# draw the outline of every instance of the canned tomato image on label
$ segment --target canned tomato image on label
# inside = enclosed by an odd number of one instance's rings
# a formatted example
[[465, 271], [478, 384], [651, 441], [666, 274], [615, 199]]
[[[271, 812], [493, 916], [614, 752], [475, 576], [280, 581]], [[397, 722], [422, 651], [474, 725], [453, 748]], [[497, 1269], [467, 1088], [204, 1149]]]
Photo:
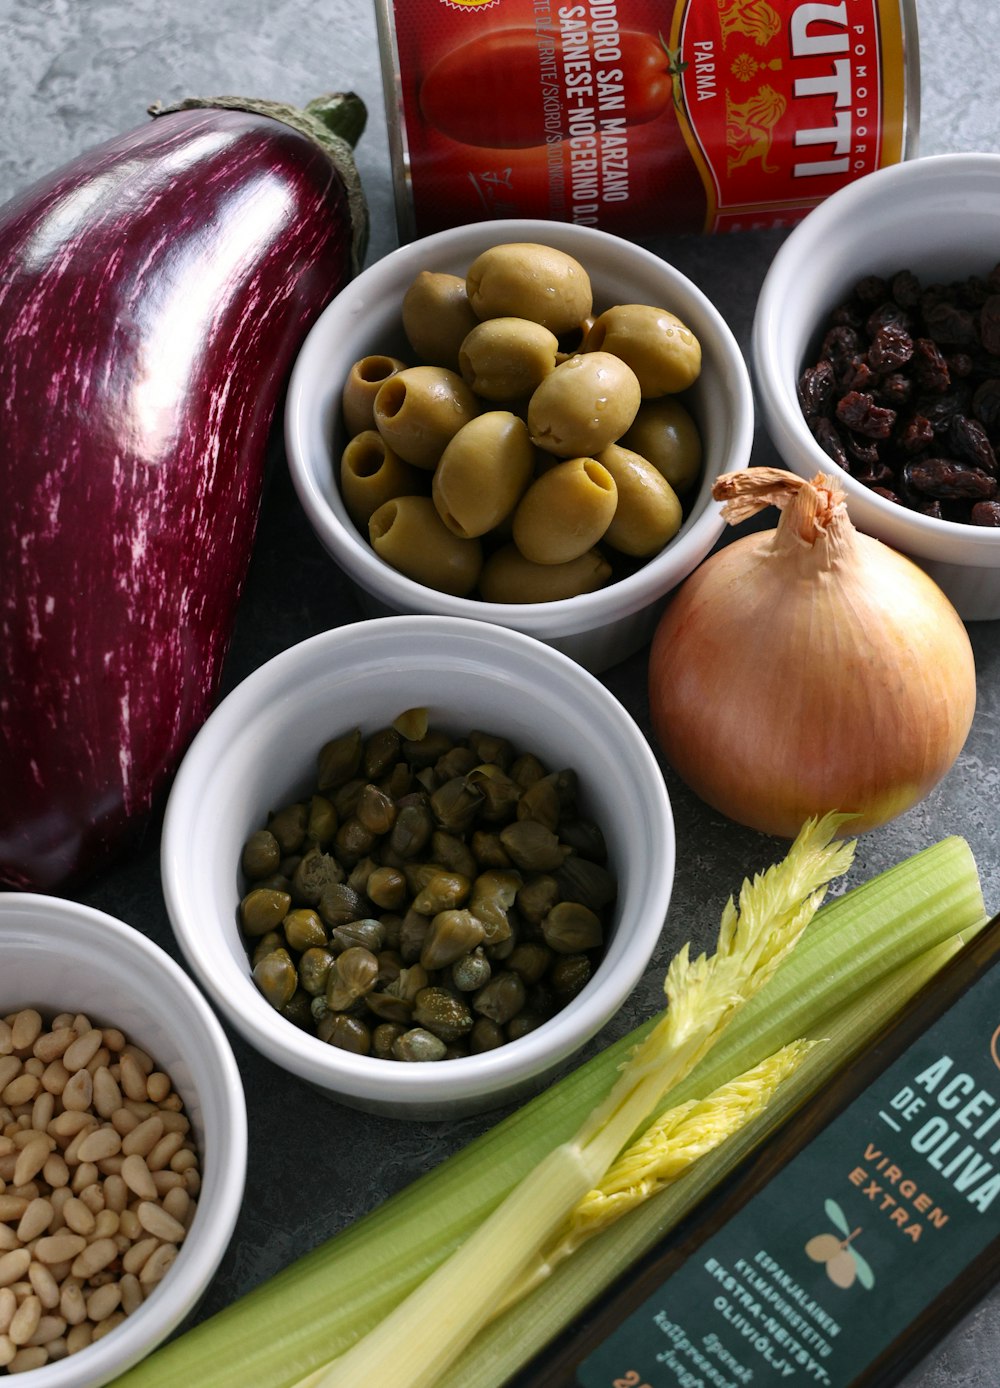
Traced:
[[915, 153], [918, 99], [916, 20], [913, 0], [609, 0], [379, 0], [378, 12], [400, 235], [404, 240], [468, 221], [510, 217], [542, 217], [594, 226], [626, 235], [789, 226], [843, 184]]

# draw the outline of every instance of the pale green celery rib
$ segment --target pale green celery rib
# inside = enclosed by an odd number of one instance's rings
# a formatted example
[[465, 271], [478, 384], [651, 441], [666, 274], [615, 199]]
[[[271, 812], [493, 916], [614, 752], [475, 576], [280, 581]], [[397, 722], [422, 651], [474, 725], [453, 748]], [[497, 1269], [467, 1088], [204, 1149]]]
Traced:
[[[587, 1113], [605, 1096], [625, 1056], [652, 1024], [654, 1019], [610, 1046], [353, 1225], [305, 1255], [224, 1310], [174, 1340], [115, 1381], [119, 1388], [170, 1388], [186, 1379], [204, 1388], [243, 1388], [250, 1364], [255, 1388], [288, 1388], [352, 1344], [444, 1260], [548, 1151], [572, 1136]], [[982, 921], [985, 915], [975, 862], [966, 841], [953, 836], [927, 848], [824, 906], [775, 978], [739, 1015], [687, 1084], [714, 1089], [713, 1075], [727, 1063], [734, 1075], [805, 1032], [811, 1022], [857, 988], [857, 980], [873, 981], [957, 932]], [[772, 1024], [768, 1006], [786, 1010], [780, 1025]], [[852, 917], [864, 917], [869, 926], [851, 928]]]
[[739, 1163], [827, 1084], [954, 955], [972, 931], [938, 945], [918, 959], [898, 967], [889, 978], [873, 986], [821, 1024], [823, 1042], [809, 1051], [793, 1074], [785, 1080], [763, 1113], [697, 1162], [671, 1186], [577, 1249], [531, 1294], [481, 1331], [473, 1342], [436, 1383], [436, 1388], [500, 1388], [562, 1329], [735, 1170]]

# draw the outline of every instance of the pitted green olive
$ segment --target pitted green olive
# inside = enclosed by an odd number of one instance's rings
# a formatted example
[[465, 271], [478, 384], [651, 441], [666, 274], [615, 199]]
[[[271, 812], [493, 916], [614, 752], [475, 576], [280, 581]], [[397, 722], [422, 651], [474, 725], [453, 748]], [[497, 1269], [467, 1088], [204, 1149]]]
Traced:
[[350, 518], [359, 529], [365, 529], [371, 516], [380, 505], [400, 495], [426, 492], [426, 472], [402, 460], [374, 428], [361, 432], [348, 442], [341, 457], [340, 478], [341, 494]]
[[459, 363], [459, 349], [464, 339], [479, 321], [468, 300], [464, 278], [447, 273], [424, 270], [420, 272], [405, 293], [402, 303], [402, 319], [404, 332], [414, 352], [424, 362], [457, 370]]
[[574, 355], [558, 365], [539, 385], [529, 401], [527, 421], [532, 440], [539, 447], [562, 458], [596, 453], [619, 438], [632, 424], [641, 401], [640, 383], [626, 362], [608, 352], [595, 351]]
[[643, 397], [647, 398], [680, 392], [694, 383], [701, 371], [701, 346], [695, 334], [675, 315], [666, 310], [647, 305], [626, 304], [613, 306], [598, 315], [584, 341], [583, 352], [602, 351], [611, 353], [630, 365], [639, 380]]
[[478, 402], [468, 386], [457, 373], [435, 366], [415, 366], [396, 373], [385, 382], [375, 397], [374, 420], [376, 429], [398, 456], [417, 467], [432, 470], [448, 442], [461, 427], [479, 413]]
[[615, 482], [618, 500], [613, 518], [604, 535], [605, 542], [616, 550], [634, 557], [647, 558], [659, 552], [679, 530], [682, 518], [681, 505], [672, 487], [654, 466], [638, 454], [616, 444], [611, 444], [598, 455], [598, 461], [608, 470]]
[[646, 458], [663, 474], [679, 496], [684, 496], [693, 489], [701, 474], [703, 449], [699, 429], [690, 412], [677, 399], [664, 398], [642, 402], [632, 425], [619, 442]]
[[558, 601], [594, 591], [603, 586], [611, 576], [611, 566], [600, 552], [592, 548], [574, 560], [553, 564], [537, 564], [525, 558], [513, 542], [497, 550], [487, 558], [480, 577], [479, 590], [484, 601], [499, 603], [532, 603]]
[[531, 243], [508, 243], [489, 248], [474, 260], [466, 274], [466, 292], [478, 319], [487, 319], [508, 316], [522, 317], [538, 323], [557, 334], [571, 330], [592, 312], [593, 298], [589, 276], [583, 266], [571, 256], [552, 247]]
[[371, 354], [353, 363], [342, 391], [342, 412], [347, 433], [352, 436], [374, 427], [373, 418], [374, 401], [379, 389], [390, 376], [406, 368], [406, 363], [398, 358], [382, 354]]
[[508, 411], [489, 411], [466, 423], [447, 445], [433, 474], [432, 499], [440, 517], [449, 530], [464, 538], [482, 536], [501, 523], [513, 510], [531, 480], [535, 453], [524, 422]]
[[375, 512], [369, 522], [369, 536], [373, 547], [380, 557], [406, 576], [429, 587], [458, 596], [465, 596], [475, 587], [482, 567], [482, 550], [478, 540], [458, 537], [445, 525], [429, 497], [405, 496], [386, 503]]
[[513, 541], [525, 558], [537, 564], [563, 564], [579, 558], [590, 550], [603, 535], [612, 521], [617, 503], [617, 489], [611, 473], [593, 458], [577, 457], [562, 463], [535, 480], [522, 498], [514, 515]]
[[556, 335], [541, 324], [517, 317], [496, 317], [478, 324], [463, 341], [458, 357], [460, 372], [473, 391], [487, 401], [504, 403], [526, 398], [555, 366], [560, 345]]

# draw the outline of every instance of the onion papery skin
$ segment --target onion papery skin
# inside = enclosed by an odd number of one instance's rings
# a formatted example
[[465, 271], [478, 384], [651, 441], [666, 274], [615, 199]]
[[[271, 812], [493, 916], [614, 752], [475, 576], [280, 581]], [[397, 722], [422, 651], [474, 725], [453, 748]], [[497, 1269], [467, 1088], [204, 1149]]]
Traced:
[[822, 565], [807, 542], [780, 540], [780, 529], [743, 536], [712, 555], [678, 590], [655, 631], [649, 661], [649, 697], [653, 730], [668, 762], [699, 798], [734, 821], [770, 835], [792, 839], [808, 816], [834, 810], [855, 815], [842, 829], [852, 836], [889, 822], [923, 799], [955, 762], [971, 727], [976, 701], [974, 656], [964, 624], [937, 585], [911, 561], [848, 524], [830, 542]]

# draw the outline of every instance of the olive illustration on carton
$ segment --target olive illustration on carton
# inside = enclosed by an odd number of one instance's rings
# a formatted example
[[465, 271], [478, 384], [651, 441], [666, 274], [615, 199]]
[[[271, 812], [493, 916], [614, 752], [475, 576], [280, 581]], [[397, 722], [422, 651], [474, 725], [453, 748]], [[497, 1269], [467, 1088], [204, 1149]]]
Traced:
[[805, 1246], [806, 1255], [815, 1262], [825, 1263], [827, 1276], [836, 1286], [845, 1289], [853, 1285], [856, 1280], [865, 1288], [869, 1290], [874, 1286], [875, 1276], [869, 1264], [852, 1244], [862, 1231], [860, 1226], [852, 1230], [839, 1204], [830, 1198], [824, 1202], [824, 1211], [842, 1237], [829, 1233], [821, 1233], [809, 1239]]

